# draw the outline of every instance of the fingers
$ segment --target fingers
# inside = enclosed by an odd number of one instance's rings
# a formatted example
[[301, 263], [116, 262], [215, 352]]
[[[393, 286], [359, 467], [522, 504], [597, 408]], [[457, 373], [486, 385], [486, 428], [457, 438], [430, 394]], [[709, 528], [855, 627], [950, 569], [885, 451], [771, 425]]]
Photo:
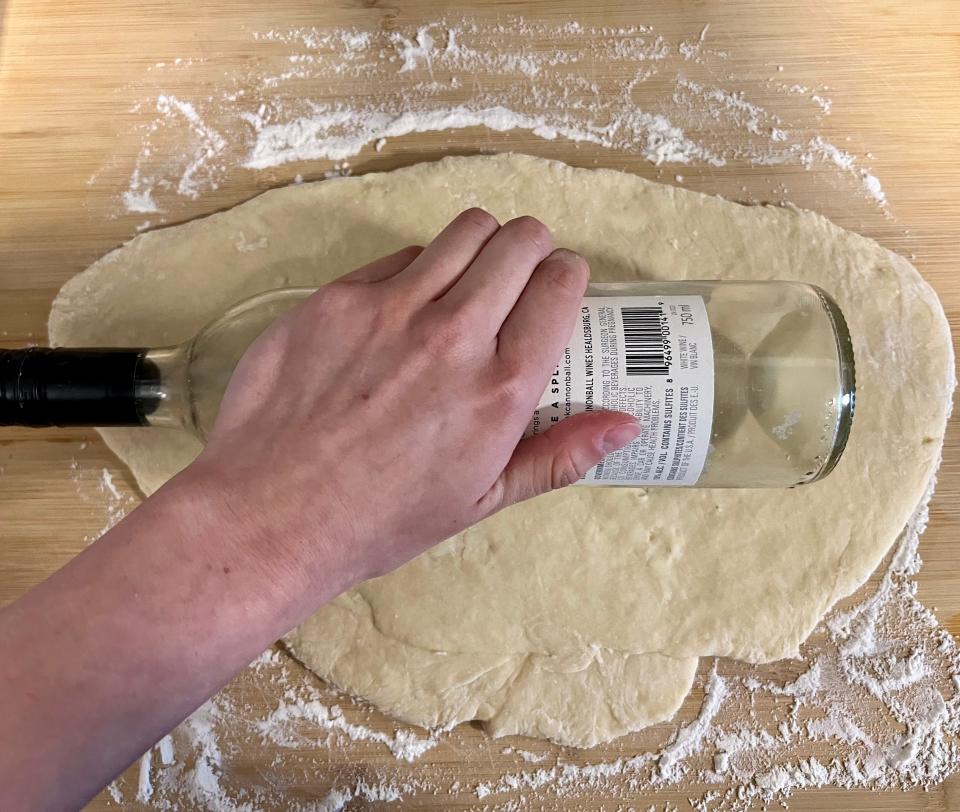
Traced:
[[484, 246], [499, 230], [499, 223], [493, 216], [478, 207], [462, 212], [435, 238], [398, 278], [397, 282], [416, 288], [427, 301], [442, 296], [479, 254]]
[[392, 277], [409, 266], [424, 250], [422, 246], [410, 245], [394, 253], [376, 260], [341, 277], [338, 281], [353, 282], [378, 282]]
[[488, 514], [515, 503], [576, 482], [607, 454], [624, 446], [640, 435], [641, 427], [631, 415], [619, 412], [601, 411], [576, 415], [562, 421], [544, 433], [520, 442], [507, 466], [492, 489], [481, 501], [484, 513]]
[[499, 333], [498, 353], [505, 367], [505, 374], [522, 372], [542, 380], [555, 365], [571, 337], [589, 278], [589, 268], [583, 257], [564, 249], [557, 249], [537, 266]]
[[505, 224], [491, 237], [467, 269], [440, 301], [453, 309], [469, 311], [482, 331], [491, 337], [495, 336], [520, 296], [538, 265], [549, 255], [553, 248], [552, 235], [544, 224], [532, 217], [520, 217]]

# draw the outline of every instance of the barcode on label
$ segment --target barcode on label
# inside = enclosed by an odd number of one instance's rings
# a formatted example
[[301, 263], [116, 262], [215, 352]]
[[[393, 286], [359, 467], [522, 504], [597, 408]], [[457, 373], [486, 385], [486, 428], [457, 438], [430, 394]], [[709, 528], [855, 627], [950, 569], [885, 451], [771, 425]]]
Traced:
[[664, 311], [661, 306], [646, 306], [642, 307], [620, 307], [623, 326], [626, 367], [627, 375], [633, 376], [646, 375], [670, 375], [670, 365], [668, 361], [669, 329]]

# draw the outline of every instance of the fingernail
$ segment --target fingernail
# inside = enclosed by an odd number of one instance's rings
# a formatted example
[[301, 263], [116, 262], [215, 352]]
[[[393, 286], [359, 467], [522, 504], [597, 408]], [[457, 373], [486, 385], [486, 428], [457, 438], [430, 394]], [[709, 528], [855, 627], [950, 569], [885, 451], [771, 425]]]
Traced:
[[550, 258], [556, 260], [561, 260], [567, 264], [584, 267], [589, 274], [589, 266], [584, 257], [576, 252], [563, 248], [557, 248], [551, 253]]
[[618, 425], [608, 430], [603, 436], [601, 442], [601, 448], [604, 454], [610, 453], [623, 447], [638, 437], [642, 430], [640, 425], [635, 422], [631, 422]]

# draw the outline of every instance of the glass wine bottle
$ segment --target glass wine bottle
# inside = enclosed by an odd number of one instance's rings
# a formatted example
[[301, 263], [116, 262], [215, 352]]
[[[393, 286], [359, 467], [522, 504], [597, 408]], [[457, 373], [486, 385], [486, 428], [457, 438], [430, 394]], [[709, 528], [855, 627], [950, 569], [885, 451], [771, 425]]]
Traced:
[[[826, 476], [839, 461], [851, 429], [855, 391], [853, 349], [845, 321], [836, 303], [820, 288], [795, 282], [684, 281], [591, 284], [573, 335], [552, 373], [526, 434], [538, 434], [571, 414], [605, 408], [633, 412], [645, 429], [635, 442], [607, 457], [584, 477], [582, 484], [640, 486], [787, 487], [814, 482]], [[183, 345], [161, 348], [34, 348], [0, 351], [0, 425], [49, 426], [148, 426], [187, 429], [203, 440], [214, 423], [229, 378], [247, 347], [279, 316], [313, 293], [310, 288], [271, 290], [237, 304]]]

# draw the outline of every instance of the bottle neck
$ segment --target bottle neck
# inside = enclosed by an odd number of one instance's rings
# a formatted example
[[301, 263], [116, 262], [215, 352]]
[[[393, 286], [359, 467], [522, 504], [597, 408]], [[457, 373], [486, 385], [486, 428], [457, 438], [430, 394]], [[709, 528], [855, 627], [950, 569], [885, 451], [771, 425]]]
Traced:
[[0, 425], [45, 426], [138, 426], [155, 424], [156, 414], [166, 414], [163, 377], [164, 369], [152, 359], [154, 352], [141, 348], [106, 348], [76, 349], [36, 347], [18, 350], [0, 350]]
[[156, 348], [145, 351], [141, 368], [145, 374], [138, 374], [136, 384], [138, 401], [149, 405], [149, 411], [145, 412], [144, 425], [173, 428], [185, 428], [198, 435], [196, 417], [191, 406], [191, 397], [187, 372], [189, 348], [190, 344], [171, 347]]

